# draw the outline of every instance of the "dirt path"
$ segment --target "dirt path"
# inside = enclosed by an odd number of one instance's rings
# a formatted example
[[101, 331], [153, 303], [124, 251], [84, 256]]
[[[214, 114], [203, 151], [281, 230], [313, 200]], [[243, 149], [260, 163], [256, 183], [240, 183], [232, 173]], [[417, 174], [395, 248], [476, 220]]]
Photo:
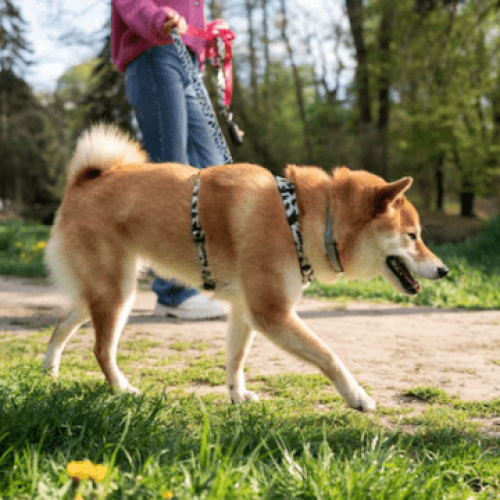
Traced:
[[[404, 307], [353, 302], [340, 308], [334, 303], [306, 298], [300, 303], [299, 314], [304, 320], [339, 356], [360, 382], [368, 384], [373, 390], [373, 396], [378, 403], [387, 406], [397, 406], [403, 403], [401, 394], [405, 389], [419, 385], [431, 385], [445, 390], [448, 395], [458, 394], [464, 400], [487, 400], [500, 396], [500, 311], [470, 312], [417, 307]], [[54, 323], [65, 302], [63, 297], [51, 286], [33, 280], [0, 277], [0, 334], [28, 335]], [[137, 339], [144, 332], [160, 341], [164, 350], [174, 341], [203, 341], [209, 344], [214, 352], [224, 350], [226, 321], [212, 321], [192, 323], [164, 320], [155, 317], [151, 314], [155, 301], [155, 294], [144, 290], [138, 294], [129, 323], [122, 336], [123, 340]], [[296, 359], [274, 345], [261, 335], [257, 336], [248, 359], [249, 375], [297, 371], [305, 373], [317, 373], [315, 369]], [[90, 331], [83, 339], [90, 346], [93, 336]], [[224, 388], [206, 388], [220, 392]]]

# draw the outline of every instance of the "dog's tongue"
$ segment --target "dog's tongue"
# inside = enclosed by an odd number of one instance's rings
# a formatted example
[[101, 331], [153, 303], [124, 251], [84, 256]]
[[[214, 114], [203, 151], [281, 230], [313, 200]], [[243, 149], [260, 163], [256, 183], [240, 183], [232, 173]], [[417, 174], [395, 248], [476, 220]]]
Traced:
[[406, 270], [408, 269], [404, 268], [402, 270], [406, 279], [411, 285], [415, 290], [419, 292], [421, 289], [421, 285], [419, 281], [413, 279], [412, 275]]
[[410, 284], [414, 285], [415, 283], [415, 281], [412, 276], [409, 272], [404, 266], [402, 269], [403, 274], [404, 274], [406, 279]]
[[422, 288], [419, 281], [413, 279], [413, 277], [407, 269], [404, 266], [402, 270], [406, 280], [414, 289], [420, 292], [421, 288]]

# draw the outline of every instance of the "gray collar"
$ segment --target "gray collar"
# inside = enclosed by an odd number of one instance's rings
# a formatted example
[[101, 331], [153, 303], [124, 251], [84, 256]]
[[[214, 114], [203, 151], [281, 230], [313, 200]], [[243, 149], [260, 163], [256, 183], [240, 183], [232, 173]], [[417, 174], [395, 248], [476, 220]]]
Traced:
[[333, 220], [330, 209], [330, 205], [328, 204], [326, 212], [325, 227], [325, 247], [331, 264], [336, 273], [343, 273], [343, 269], [340, 263], [337, 246], [333, 234]]

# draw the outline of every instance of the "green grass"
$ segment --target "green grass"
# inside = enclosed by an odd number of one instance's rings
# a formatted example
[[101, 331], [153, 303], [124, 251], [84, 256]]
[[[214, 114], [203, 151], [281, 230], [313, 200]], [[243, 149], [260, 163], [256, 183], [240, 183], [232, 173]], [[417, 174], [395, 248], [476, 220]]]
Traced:
[[210, 344], [202, 341], [196, 341], [188, 342], [182, 341], [178, 341], [173, 343], [169, 346], [170, 349], [178, 351], [197, 350], [204, 351], [210, 348]]
[[305, 294], [343, 301], [350, 300], [361, 300], [396, 303], [406, 305], [411, 304], [447, 308], [496, 309], [500, 307], [500, 216], [490, 222], [483, 233], [474, 239], [458, 244], [445, 244], [432, 249], [450, 269], [450, 274], [444, 279], [437, 282], [422, 281], [422, 291], [415, 297], [409, 297], [398, 292], [395, 288], [382, 278], [377, 278], [368, 282], [340, 281], [332, 285], [327, 285], [315, 282], [306, 290]]
[[153, 341], [149, 339], [145, 338], [135, 339], [136, 340], [125, 341], [121, 343], [121, 349], [129, 350], [133, 350], [137, 349], [142, 352], [146, 352], [152, 348], [161, 346], [161, 342], [157, 341]]
[[[500, 497], [500, 439], [487, 435], [481, 425], [495, 422], [500, 412], [500, 399], [483, 402], [462, 401], [432, 386], [419, 386], [406, 390], [407, 404], [394, 408], [380, 407], [374, 415], [361, 414], [348, 408], [323, 376], [288, 373], [250, 378], [247, 385], [265, 398], [263, 402], [231, 405], [227, 394], [212, 393], [199, 398], [185, 389], [225, 384], [224, 355], [182, 350], [165, 358], [143, 357], [145, 348], [155, 348], [148, 339], [131, 341], [119, 354], [118, 364], [131, 378], [131, 382], [145, 390], [139, 398], [114, 392], [107, 387], [89, 346], [66, 351], [62, 361], [60, 378], [57, 382], [40, 372], [41, 361], [50, 333], [45, 329], [24, 337], [3, 335], [0, 339], [0, 499], [73, 499], [78, 491], [86, 499], [159, 499], [171, 491], [176, 499], [426, 499], [491, 499]], [[88, 480], [75, 485], [65, 470], [70, 461], [87, 460], [108, 466], [108, 477], [97, 486]], [[412, 407], [412, 400], [419, 404], [418, 410]]]
[[[392, 411], [390, 417], [396, 424], [387, 429], [376, 415], [364, 415], [347, 409], [338, 398], [333, 398], [326, 410], [317, 408], [325, 384], [316, 377], [292, 375], [266, 381], [269, 386], [310, 390], [308, 400], [276, 394], [264, 403], [230, 405], [225, 397], [199, 397], [152, 389], [139, 397], [113, 393], [101, 382], [85, 378], [79, 383], [63, 380], [55, 382], [39, 375], [39, 363], [32, 362], [4, 372], [0, 378], [0, 497], [22, 499], [35, 498], [58, 499], [73, 498], [76, 492], [66, 471], [68, 462], [87, 459], [108, 466], [108, 477], [94, 489], [97, 498], [122, 499], [162, 498], [168, 490], [178, 499], [410, 499], [448, 499], [497, 498], [500, 494], [500, 449], [498, 440], [479, 434], [476, 426], [468, 422], [469, 414], [477, 414], [479, 403], [456, 402], [444, 405], [435, 403], [416, 417]], [[92, 498], [92, 481], [83, 481], [77, 489], [86, 498]], [[405, 432], [406, 425], [418, 429], [413, 433]], [[487, 412], [500, 410], [498, 401]]]
[[0, 224], [0, 275], [11, 275], [31, 277], [45, 277], [47, 274], [43, 260], [44, 249], [49, 236], [50, 228], [39, 224], [24, 223], [12, 221], [4, 224]]
[[407, 390], [403, 393], [405, 396], [419, 400], [429, 402], [438, 402], [445, 403], [449, 402], [449, 399], [445, 392], [445, 391], [432, 386], [418, 386]]

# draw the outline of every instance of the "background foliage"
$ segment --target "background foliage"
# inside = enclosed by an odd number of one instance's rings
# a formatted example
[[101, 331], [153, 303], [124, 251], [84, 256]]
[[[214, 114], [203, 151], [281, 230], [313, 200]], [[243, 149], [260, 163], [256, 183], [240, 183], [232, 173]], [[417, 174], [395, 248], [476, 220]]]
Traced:
[[[236, 30], [233, 110], [236, 120], [246, 133], [243, 147], [233, 148], [234, 160], [255, 162], [279, 174], [287, 163], [314, 164], [327, 169], [340, 164], [367, 169], [391, 180], [401, 175], [413, 175], [424, 205], [444, 211], [446, 196], [459, 199], [462, 215], [474, 216], [476, 197], [493, 194], [497, 188], [500, 127], [499, 2], [491, 0], [368, 0], [349, 0], [327, 3], [320, 12], [297, 0], [206, 0], [207, 18], [224, 17]], [[54, 92], [35, 92], [24, 80], [25, 69], [32, 63], [29, 37], [15, 0], [0, 0], [0, 197], [4, 206], [12, 206], [22, 214], [48, 223], [62, 193], [66, 166], [77, 136], [94, 121], [113, 122], [136, 134], [133, 112], [126, 101], [123, 76], [114, 68], [110, 54], [109, 20], [103, 19], [103, 29], [93, 42], [96, 58], [76, 65], [61, 77]], [[215, 96], [215, 72], [208, 67], [205, 78], [211, 94]]]

